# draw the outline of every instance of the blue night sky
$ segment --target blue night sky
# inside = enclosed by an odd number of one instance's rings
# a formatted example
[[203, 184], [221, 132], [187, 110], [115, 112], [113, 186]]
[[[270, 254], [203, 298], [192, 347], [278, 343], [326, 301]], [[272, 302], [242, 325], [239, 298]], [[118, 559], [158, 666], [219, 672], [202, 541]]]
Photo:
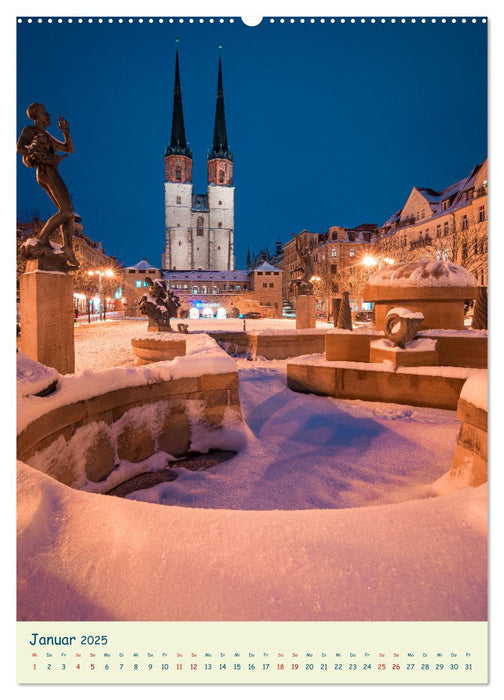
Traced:
[[[480, 23], [421, 24], [361, 23], [271, 24], [265, 19], [259, 27], [249, 28], [236, 19], [234, 24], [142, 23], [87, 24], [18, 23], [17, 134], [29, 121], [24, 111], [31, 102], [43, 102], [52, 116], [50, 130], [58, 139], [57, 114], [69, 120], [75, 152], [59, 166], [88, 236], [104, 245], [105, 251], [130, 266], [143, 257], [160, 267], [164, 241], [164, 151], [170, 137], [176, 37], [180, 38], [179, 51], [186, 134], [193, 153], [193, 180], [196, 192], [206, 193], [206, 155], [212, 141], [219, 44], [223, 44], [222, 58], [228, 139], [235, 161], [235, 247], [237, 268], [243, 268], [248, 247], [256, 252], [267, 245], [272, 252], [278, 237], [284, 242], [301, 229], [323, 232], [331, 225], [352, 227], [364, 222], [382, 223], [402, 206], [414, 184], [440, 189], [466, 176], [487, 154], [487, 24]], [[24, 167], [18, 155], [18, 217], [52, 215], [54, 207], [35, 181], [35, 172]]]

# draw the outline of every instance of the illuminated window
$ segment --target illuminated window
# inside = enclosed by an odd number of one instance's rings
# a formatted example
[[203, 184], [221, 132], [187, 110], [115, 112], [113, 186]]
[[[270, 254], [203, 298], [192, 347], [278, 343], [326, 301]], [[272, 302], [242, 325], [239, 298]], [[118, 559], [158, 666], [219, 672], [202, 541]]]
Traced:
[[353, 248], [351, 248], [349, 252], [349, 257], [355, 257], [355, 249]]
[[331, 251], [331, 257], [337, 257], [337, 249], [333, 248]]
[[136, 280], [135, 283], [135, 287], [137, 287], [137, 288], [142, 286], [142, 281], [140, 280]]
[[468, 222], [467, 215], [463, 215], [462, 220], [461, 226], [462, 230], [466, 230], [468, 227]]

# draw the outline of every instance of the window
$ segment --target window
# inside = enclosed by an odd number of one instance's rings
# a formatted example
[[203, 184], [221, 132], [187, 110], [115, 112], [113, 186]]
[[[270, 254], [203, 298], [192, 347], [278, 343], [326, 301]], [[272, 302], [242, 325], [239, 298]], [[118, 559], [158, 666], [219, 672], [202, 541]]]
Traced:
[[144, 287], [148, 287], [149, 285], [147, 281], [144, 281], [143, 284]]
[[223, 170], [219, 170], [219, 174], [218, 179], [219, 177], [219, 183], [224, 183], [224, 172]]
[[337, 234], [336, 232], [332, 232], [331, 238], [333, 239], [331, 240], [337, 240]]
[[349, 252], [349, 257], [355, 257], [355, 249], [353, 248], [351, 248]]
[[240, 285], [236, 285], [236, 290], [240, 290], [241, 288], [241, 286]]
[[449, 249], [447, 248], [448, 249], [444, 249], [443, 254], [443, 259], [444, 261], [448, 261], [449, 259]]
[[348, 234], [348, 240], [353, 242], [354, 240], [355, 242], [355, 232], [351, 231], [349, 231]]
[[337, 274], [337, 265], [335, 264], [331, 264], [330, 268], [331, 270], [331, 274]]
[[203, 294], [207, 294], [208, 293], [208, 289], [207, 286], [203, 286], [202, 288], [202, 292]]
[[181, 246], [182, 244], [181, 240], [180, 242], [179, 240], [178, 245]]
[[222, 206], [222, 202], [220, 199], [218, 202], [219, 207], [221, 204]]
[[463, 215], [462, 220], [461, 226], [462, 230], [466, 230], [468, 227], [468, 222], [467, 215]]
[[182, 172], [180, 168], [176, 168], [175, 175], [175, 177], [177, 181], [181, 181], [182, 179]]
[[449, 229], [449, 225], [447, 221], [445, 221], [444, 224], [443, 230], [443, 234], [446, 236], [448, 233]]
[[478, 255], [478, 242], [476, 241], [474, 245], [474, 255]]
[[441, 224], [438, 224], [436, 227], [436, 236], [437, 238], [441, 237]]
[[135, 283], [135, 287], [137, 287], [137, 288], [142, 286], [142, 281], [140, 280], [136, 280]]
[[274, 287], [274, 283], [269, 283], [269, 287], [272, 288]]
[[474, 194], [474, 189], [471, 189], [466, 192], [466, 200], [469, 200], [473, 198]]
[[462, 257], [463, 259], [467, 258], [468, 252], [468, 245], [467, 243], [463, 243], [462, 248]]
[[485, 210], [485, 206], [484, 205], [479, 207], [479, 222], [481, 222], [485, 221], [486, 214]]
[[437, 250], [436, 253], [436, 260], [439, 261], [441, 260], [441, 250]]
[[331, 257], [335, 258], [336, 256], [337, 258], [337, 249], [333, 248], [331, 251]]
[[197, 222], [197, 236], [202, 236], [204, 235], [204, 231], [203, 228], [204, 222], [203, 217], [198, 217]]
[[198, 294], [199, 292], [199, 290], [197, 286], [193, 286], [192, 289], [192, 294]]
[[179, 196], [177, 196], [176, 200], [177, 204], [181, 204], [181, 197]]
[[218, 227], [221, 228], [222, 228], [222, 222], [218, 222]]
[[363, 232], [363, 238], [365, 242], [370, 242], [371, 236], [370, 232]]
[[442, 201], [442, 210], [445, 211], [449, 208], [449, 199]]
[[268, 283], [264, 282], [266, 283], [263, 283], [263, 288], [267, 288], [268, 287]]

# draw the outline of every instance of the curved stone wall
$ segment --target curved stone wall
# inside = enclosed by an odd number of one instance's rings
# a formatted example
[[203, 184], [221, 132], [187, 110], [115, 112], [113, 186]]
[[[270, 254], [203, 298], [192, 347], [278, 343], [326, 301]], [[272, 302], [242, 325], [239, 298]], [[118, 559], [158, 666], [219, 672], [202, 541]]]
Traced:
[[[17, 450], [19, 459], [68, 485], [80, 487], [88, 481], [95, 482], [105, 479], [121, 460], [139, 463], [160, 449], [176, 458], [188, 453], [195, 442], [204, 442], [207, 448], [221, 447], [223, 429], [243, 423], [238, 390], [238, 374], [236, 370], [231, 372], [203, 373], [198, 376], [171, 378], [155, 381], [147, 374], [145, 383], [123, 387], [69, 403], [60, 404], [31, 420], [17, 436]], [[132, 377], [144, 368], [132, 369]], [[67, 385], [74, 377], [64, 377]]]

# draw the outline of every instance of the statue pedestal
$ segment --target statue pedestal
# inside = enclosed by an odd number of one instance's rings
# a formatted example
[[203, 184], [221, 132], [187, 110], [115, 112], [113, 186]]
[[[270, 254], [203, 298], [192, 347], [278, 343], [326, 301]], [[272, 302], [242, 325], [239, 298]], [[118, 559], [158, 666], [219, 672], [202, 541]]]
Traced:
[[412, 367], [439, 366], [439, 359], [437, 349], [437, 340], [426, 338], [418, 338], [407, 343], [405, 348], [394, 347], [393, 343], [390, 340], [384, 339], [375, 340], [370, 343], [370, 350], [369, 363], [376, 363], [387, 361], [391, 361], [395, 370], [400, 367]]
[[316, 301], [314, 296], [301, 295], [296, 298], [296, 329], [310, 329], [316, 327]]
[[46, 366], [55, 368], [60, 374], [71, 374], [75, 372], [73, 279], [63, 272], [50, 272], [37, 269], [33, 269], [20, 276], [20, 321], [21, 327], [20, 350], [28, 356]]

